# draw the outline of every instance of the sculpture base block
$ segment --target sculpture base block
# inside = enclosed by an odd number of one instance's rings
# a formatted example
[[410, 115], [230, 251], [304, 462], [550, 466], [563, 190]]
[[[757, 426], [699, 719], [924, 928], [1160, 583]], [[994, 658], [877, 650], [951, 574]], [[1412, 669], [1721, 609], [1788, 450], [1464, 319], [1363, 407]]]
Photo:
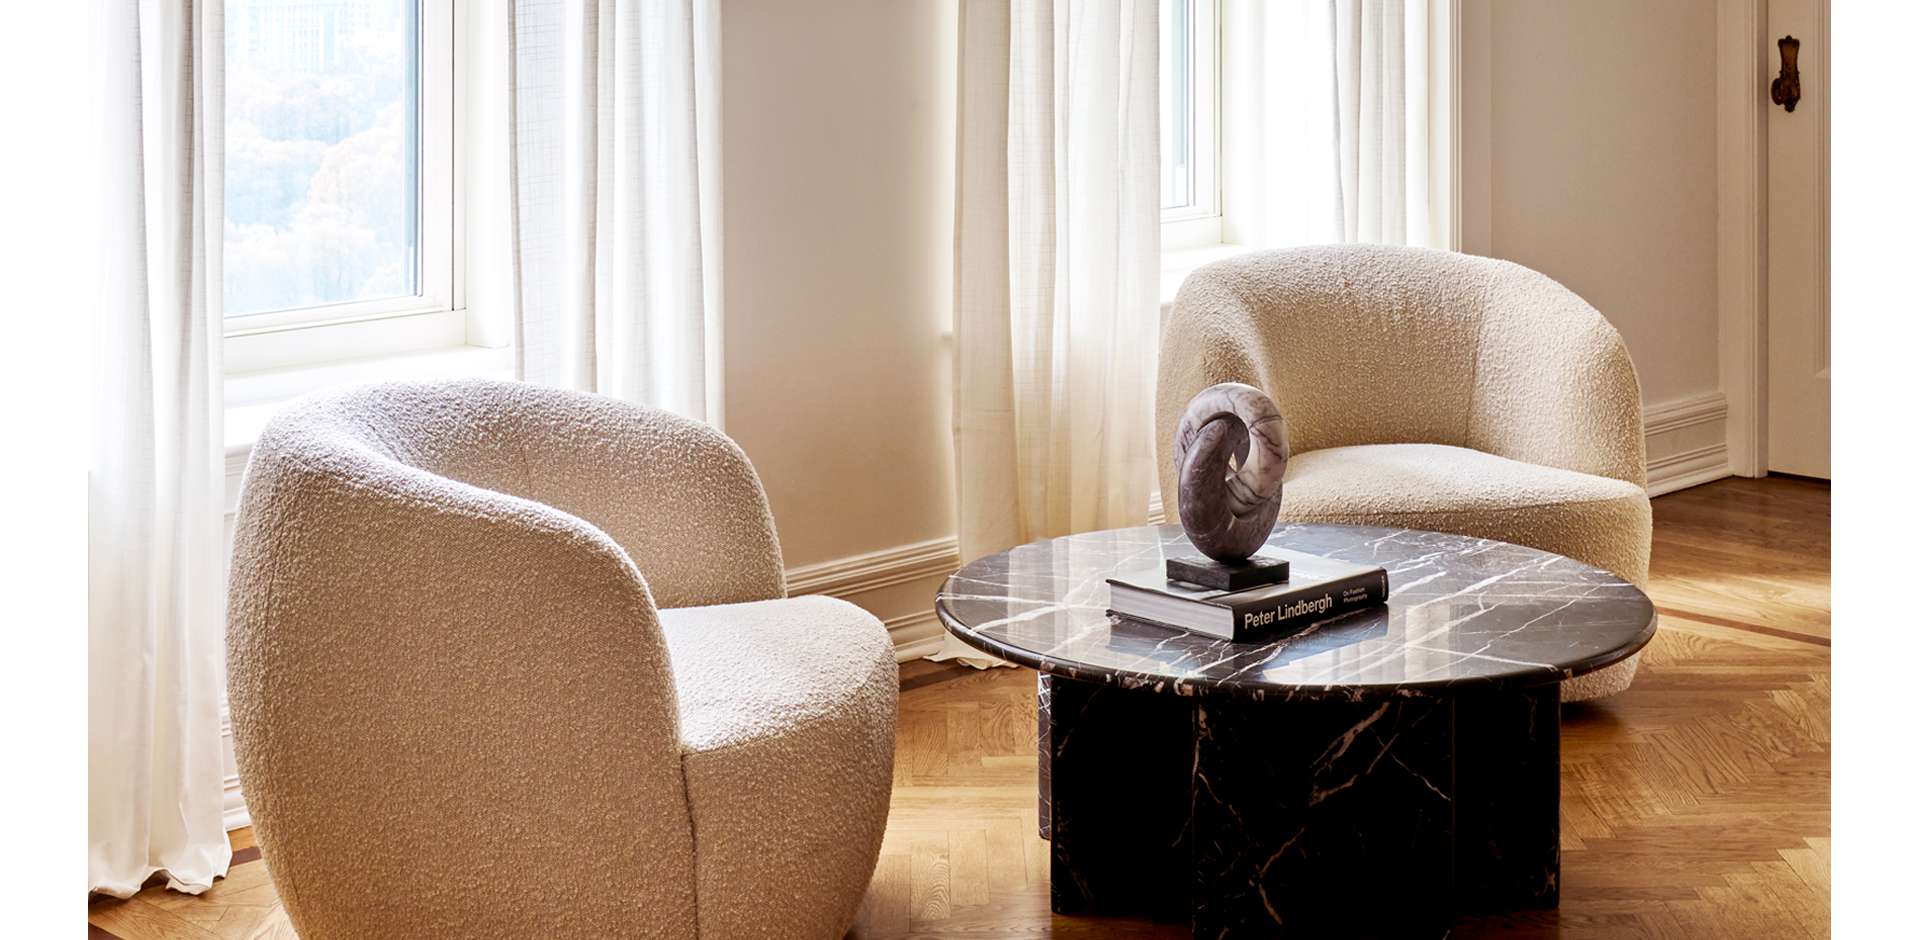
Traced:
[[1227, 591], [1236, 591], [1262, 585], [1285, 582], [1289, 579], [1290, 567], [1288, 560], [1256, 555], [1243, 562], [1230, 564], [1203, 557], [1171, 557], [1166, 560], [1166, 572], [1169, 579]]

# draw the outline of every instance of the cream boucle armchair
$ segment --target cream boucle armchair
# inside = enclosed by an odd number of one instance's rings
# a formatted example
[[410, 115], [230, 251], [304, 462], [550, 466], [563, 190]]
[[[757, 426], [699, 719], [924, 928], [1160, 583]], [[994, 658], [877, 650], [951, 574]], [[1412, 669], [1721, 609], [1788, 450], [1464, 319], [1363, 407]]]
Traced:
[[[1284, 485], [1281, 519], [1421, 528], [1497, 539], [1552, 551], [1614, 572], [1644, 589], [1647, 583], [1651, 534], [1639, 386], [1627, 349], [1615, 329], [1586, 302], [1550, 278], [1511, 262], [1425, 249], [1350, 244], [1252, 253], [1204, 266], [1186, 279], [1164, 326], [1156, 408], [1157, 440], [1169, 441], [1184, 406], [1201, 388], [1234, 380], [1264, 389], [1275, 399], [1288, 424], [1293, 452]], [[1564, 685], [1563, 698], [1574, 700], [1618, 692], [1632, 682], [1637, 656]], [[1160, 461], [1161, 493], [1176, 492], [1174, 467]]]
[[877, 860], [890, 794], [898, 674], [886, 629], [870, 615], [840, 600], [788, 598], [768, 504], [740, 448], [709, 426], [609, 399], [508, 382], [376, 385], [304, 398], [277, 415], [254, 448], [239, 510], [231, 575], [229, 690], [240, 774], [260, 845], [291, 922], [303, 937], [840, 937], [853, 919]]

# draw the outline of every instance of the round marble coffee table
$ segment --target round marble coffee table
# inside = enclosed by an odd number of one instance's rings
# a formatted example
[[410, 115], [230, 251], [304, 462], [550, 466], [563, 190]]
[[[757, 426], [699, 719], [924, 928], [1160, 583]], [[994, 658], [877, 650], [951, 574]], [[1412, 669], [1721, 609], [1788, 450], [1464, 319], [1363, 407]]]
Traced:
[[1657, 617], [1647, 596], [1619, 577], [1560, 556], [1501, 542], [1430, 532], [1330, 525], [1281, 525], [1267, 544], [1301, 552], [1380, 564], [1389, 571], [1390, 603], [1315, 625], [1297, 636], [1238, 644], [1110, 618], [1106, 579], [1114, 570], [1171, 553], [1195, 554], [1178, 526], [1128, 528], [1037, 542], [972, 562], [945, 582], [935, 606], [946, 629], [973, 647], [1039, 670], [1040, 830], [1051, 840], [1053, 909], [1060, 913], [1127, 913], [1190, 921], [1196, 936], [1446, 935], [1455, 913], [1555, 907], [1558, 901], [1559, 681], [1620, 661], [1651, 641]]

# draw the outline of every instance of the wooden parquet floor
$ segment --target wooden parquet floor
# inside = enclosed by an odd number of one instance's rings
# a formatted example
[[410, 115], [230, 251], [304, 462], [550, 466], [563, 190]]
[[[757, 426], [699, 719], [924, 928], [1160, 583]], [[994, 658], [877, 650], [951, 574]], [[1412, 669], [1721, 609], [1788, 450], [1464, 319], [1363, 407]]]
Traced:
[[[1562, 722], [1562, 902], [1558, 911], [1463, 920], [1455, 932], [1460, 937], [1823, 937], [1829, 934], [1829, 491], [1826, 483], [1770, 478], [1723, 481], [1655, 499], [1654, 596], [1662, 624], [1631, 690], [1599, 703], [1567, 707]], [[851, 936], [860, 938], [1050, 936], [1185, 937], [1183, 928], [1131, 920], [1053, 917], [1048, 908], [1047, 845], [1036, 836], [1033, 674], [1021, 668], [981, 672], [920, 662], [904, 666], [892, 811], [877, 870]], [[95, 932], [124, 939], [292, 937], [263, 864], [248, 861], [198, 899], [151, 888], [130, 900], [90, 903], [87, 917]], [[251, 834], [241, 829], [235, 846], [251, 846]]]

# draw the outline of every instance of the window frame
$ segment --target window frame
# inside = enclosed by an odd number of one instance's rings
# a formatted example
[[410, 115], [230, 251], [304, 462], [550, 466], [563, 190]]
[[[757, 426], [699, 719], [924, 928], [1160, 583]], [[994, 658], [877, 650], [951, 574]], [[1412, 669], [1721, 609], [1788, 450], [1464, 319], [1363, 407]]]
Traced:
[[463, 167], [458, 157], [456, 116], [464, 105], [464, 57], [454, 54], [459, 40], [458, 4], [452, 0], [416, 0], [419, 5], [418, 54], [419, 60], [419, 291], [416, 295], [271, 311], [223, 318], [225, 373], [247, 374], [458, 348], [467, 344], [467, 302], [465, 286]]
[[1194, 152], [1193, 203], [1161, 210], [1162, 252], [1213, 247], [1222, 243], [1221, 134], [1220, 62], [1221, 58], [1220, 10], [1221, 0], [1191, 0], [1193, 13], [1193, 99], [1192, 103]]

